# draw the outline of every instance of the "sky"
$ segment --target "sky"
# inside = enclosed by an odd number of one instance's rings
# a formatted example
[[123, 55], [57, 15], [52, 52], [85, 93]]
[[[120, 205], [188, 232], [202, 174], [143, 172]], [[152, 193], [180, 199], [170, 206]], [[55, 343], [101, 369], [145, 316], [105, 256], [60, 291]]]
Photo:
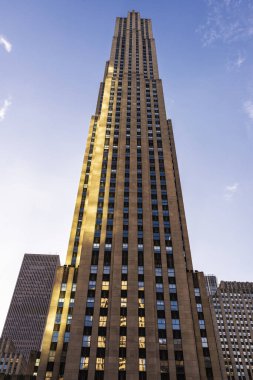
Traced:
[[253, 0], [120, 0], [94, 1], [80, 0], [0, 0], [0, 229], [0, 332], [5, 319], [24, 253], [59, 254], [64, 265], [90, 117], [95, 110], [99, 84], [103, 77], [105, 62], [109, 57], [116, 16], [126, 17], [129, 10], [139, 11], [143, 17], [152, 19], [157, 51], [160, 76], [163, 82], [167, 115], [173, 122], [192, 256], [195, 269], [214, 274], [221, 280], [252, 281], [253, 255], [252, 245], [253, 225]]

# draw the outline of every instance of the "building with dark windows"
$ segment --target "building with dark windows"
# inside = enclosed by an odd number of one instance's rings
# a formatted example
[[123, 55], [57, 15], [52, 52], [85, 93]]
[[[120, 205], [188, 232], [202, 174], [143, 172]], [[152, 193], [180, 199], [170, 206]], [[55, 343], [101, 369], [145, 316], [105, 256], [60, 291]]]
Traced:
[[60, 264], [58, 255], [25, 254], [23, 260], [11, 302], [2, 333], [2, 338], [10, 339], [13, 341], [15, 348], [28, 362], [30, 357], [31, 351], [39, 351], [40, 349], [48, 313], [54, 282], [56, 275], [57, 268]]
[[217, 325], [217, 333], [220, 346], [226, 370], [226, 379], [231, 380], [253, 380], [253, 283], [245, 282], [231, 282], [221, 281], [216, 293], [210, 297], [214, 312]]
[[103, 82], [100, 86], [96, 112], [91, 119], [65, 265], [58, 273], [46, 326], [37, 378], [41, 380], [62, 379], [71, 380], [92, 379], [169, 379], [184, 380], [213, 379], [218, 380], [223, 378], [217, 351], [214, 331], [203, 274], [193, 270], [171, 121], [166, 116], [162, 85], [158, 72], [156, 51], [150, 19], [141, 19], [139, 13], [133, 11], [125, 18], [117, 18], [112, 44], [110, 59], [106, 64]]

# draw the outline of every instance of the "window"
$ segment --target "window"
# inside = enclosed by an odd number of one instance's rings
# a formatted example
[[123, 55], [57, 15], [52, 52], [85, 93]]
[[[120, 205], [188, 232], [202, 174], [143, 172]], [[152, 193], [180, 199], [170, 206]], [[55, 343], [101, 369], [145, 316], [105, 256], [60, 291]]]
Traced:
[[110, 274], [110, 266], [104, 266], [104, 270], [103, 273], [106, 274]]
[[59, 298], [58, 305], [60, 307], [62, 307], [64, 303], [64, 298]]
[[69, 342], [70, 334], [70, 332], [65, 332], [64, 337], [64, 341], [65, 343]]
[[105, 346], [106, 341], [106, 337], [104, 336], [98, 336], [98, 347], [102, 348], [100, 347], [104, 348]]
[[102, 290], [109, 290], [109, 281], [103, 281], [102, 284]]
[[84, 335], [83, 338], [82, 343], [82, 347], [90, 347], [91, 337], [92, 336]]
[[160, 318], [160, 320], [159, 318], [157, 322], [158, 324], [158, 329], [165, 329], [166, 328], [165, 323], [165, 319], [164, 318]]
[[126, 358], [121, 358], [123, 357], [119, 358], [119, 371], [126, 371]]
[[70, 302], [69, 307], [73, 307], [74, 305], [74, 300], [75, 302], [74, 298], [70, 298]]
[[87, 299], [86, 306], [92, 308], [94, 307], [94, 298], [88, 297]]
[[169, 292], [172, 293], [176, 293], [176, 284], [169, 284]]
[[127, 281], [122, 281], [121, 284], [121, 289], [123, 290], [127, 290]]
[[81, 357], [80, 364], [80, 370], [87, 369], [88, 369], [89, 359], [89, 357]]
[[173, 330], [180, 330], [180, 323], [179, 319], [172, 319], [172, 326]]
[[145, 327], [145, 317], [143, 316], [139, 316], [139, 327]]
[[206, 339], [206, 337], [202, 337], [201, 339], [202, 343], [202, 347], [208, 347], [207, 337]]
[[162, 300], [157, 300], [156, 304], [157, 302], [157, 310], [164, 310], [164, 301]]
[[122, 315], [120, 317], [120, 327], [125, 326], [126, 326], [127, 322], [127, 317]]
[[139, 308], [144, 308], [144, 298], [139, 298]]
[[49, 352], [49, 356], [48, 361], [50, 362], [54, 362], [55, 358], [55, 356], [56, 352], [52, 350], [50, 351]]
[[52, 337], [52, 342], [57, 342], [58, 340], [58, 335], [59, 333], [55, 331], [54, 330]]
[[205, 321], [203, 320], [199, 320], [199, 325], [200, 329], [205, 329]]
[[197, 306], [197, 310], [198, 312], [202, 312], [202, 304], [198, 303]]
[[100, 371], [104, 371], [104, 358], [96, 358], [96, 370]]
[[93, 316], [89, 315], [87, 315], [85, 316], [84, 325], [87, 326], [92, 326]]
[[103, 308], [107, 308], [108, 306], [108, 298], [101, 298], [100, 307]]
[[126, 265], [122, 265], [122, 272], [123, 274], [127, 274], [128, 273], [128, 269]]
[[145, 348], [145, 337], [139, 337], [139, 348]]
[[106, 327], [107, 320], [107, 316], [100, 316], [99, 319], [99, 326], [102, 327]]
[[89, 289], [95, 289], [96, 287], [96, 281], [89, 281]]
[[60, 324], [61, 320], [61, 314], [59, 313], [56, 314], [55, 322], [56, 324]]
[[140, 358], [139, 361], [139, 371], [146, 371], [146, 359], [142, 358]]
[[94, 274], [95, 273], [96, 275], [97, 271], [97, 266], [95, 265], [91, 265], [91, 269], [90, 272]]
[[170, 305], [171, 303], [171, 310], [176, 311], [178, 310], [178, 305], [177, 301], [171, 301]]
[[163, 284], [161, 283], [156, 283], [156, 292], [163, 292]]
[[121, 307], [127, 307], [127, 298], [121, 298]]
[[120, 336], [120, 347], [126, 347], [126, 336]]

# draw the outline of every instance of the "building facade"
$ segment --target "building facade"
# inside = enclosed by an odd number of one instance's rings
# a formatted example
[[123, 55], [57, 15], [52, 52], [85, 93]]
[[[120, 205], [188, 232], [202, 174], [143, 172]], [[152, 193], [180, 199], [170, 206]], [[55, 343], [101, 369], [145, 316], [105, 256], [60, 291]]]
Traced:
[[44, 336], [37, 378], [41, 380], [62, 379], [70, 380], [83, 379], [175, 379], [179, 380], [222, 379], [211, 315], [203, 274], [193, 271], [171, 121], [167, 120], [164, 102], [162, 83], [159, 77], [155, 44], [150, 20], [141, 18], [139, 13], [133, 11], [125, 18], [117, 18], [112, 44], [110, 59], [106, 64], [104, 79], [100, 86], [96, 112], [91, 119], [65, 265], [59, 272], [53, 295]]
[[226, 378], [229, 380], [253, 380], [253, 283], [245, 282], [231, 282], [221, 281], [216, 293], [210, 298], [213, 305], [217, 326], [218, 340], [219, 340], [226, 370]]
[[2, 333], [2, 338], [10, 338], [13, 342], [17, 351], [23, 354], [28, 362], [31, 351], [40, 351], [41, 343], [44, 332], [46, 322], [57, 268], [60, 264], [58, 255], [25, 254], [23, 260], [11, 302]]

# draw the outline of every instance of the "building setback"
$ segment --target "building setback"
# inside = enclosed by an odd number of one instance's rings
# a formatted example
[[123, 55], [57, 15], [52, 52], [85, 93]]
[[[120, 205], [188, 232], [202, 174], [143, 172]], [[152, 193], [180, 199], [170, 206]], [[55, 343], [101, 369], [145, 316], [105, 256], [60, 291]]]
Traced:
[[23, 260], [11, 302], [2, 333], [2, 338], [10, 338], [13, 342], [17, 351], [24, 356], [27, 361], [29, 360], [30, 352], [34, 350], [36, 351], [40, 350], [52, 293], [57, 268], [60, 264], [58, 255], [25, 254]]
[[162, 86], [158, 71], [155, 43], [150, 20], [140, 18], [140, 14], [133, 11], [125, 18], [117, 18], [112, 44], [110, 59], [106, 64], [104, 79], [100, 86], [96, 112], [91, 120], [65, 265], [58, 273], [58, 278], [54, 290], [42, 346], [42, 351], [37, 376], [39, 380], [64, 379], [71, 380], [92, 379], [169, 379], [184, 380], [212, 379], [219, 380], [222, 376], [203, 273], [193, 271], [171, 121], [166, 116]]
[[217, 325], [218, 339], [219, 340], [226, 370], [227, 380], [253, 380], [253, 283], [245, 282], [231, 282], [221, 281], [216, 293], [210, 298], [213, 305]]

